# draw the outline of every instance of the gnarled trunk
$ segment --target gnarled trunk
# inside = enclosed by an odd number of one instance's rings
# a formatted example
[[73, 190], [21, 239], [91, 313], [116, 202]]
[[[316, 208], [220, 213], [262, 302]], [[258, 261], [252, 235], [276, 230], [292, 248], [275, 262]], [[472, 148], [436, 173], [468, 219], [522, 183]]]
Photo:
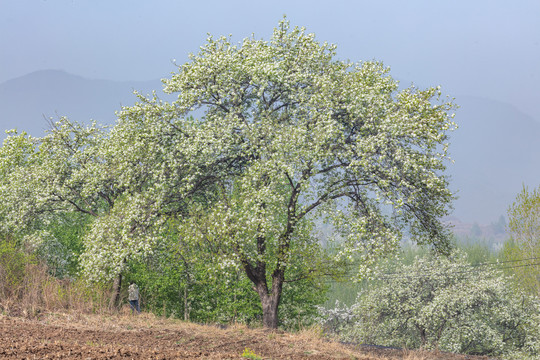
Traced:
[[277, 329], [279, 322], [278, 316], [279, 300], [281, 294], [265, 294], [261, 295], [259, 294], [261, 301], [263, 313], [263, 326], [267, 328]]
[[[285, 279], [285, 271], [286, 267], [283, 264], [287, 257], [287, 252], [289, 245], [288, 237], [292, 232], [293, 226], [289, 225], [286, 235], [281, 238], [282, 242], [279, 248], [280, 259], [272, 274], [272, 282], [270, 290], [267, 281], [266, 262], [259, 259], [254, 267], [246, 258], [242, 259], [242, 264], [247, 276], [254, 285], [254, 289], [258, 294], [261, 302], [263, 313], [263, 326], [272, 329], [277, 329], [279, 323], [278, 312], [283, 286]], [[266, 251], [265, 236], [259, 236], [257, 239], [257, 251], [260, 255], [264, 255]]]
[[255, 289], [260, 297], [263, 313], [263, 326], [272, 329], [277, 329], [279, 322], [278, 312], [282, 291], [284, 277], [282, 273], [275, 272], [272, 278], [272, 288], [269, 290], [267, 285], [266, 278], [258, 278], [255, 284]]

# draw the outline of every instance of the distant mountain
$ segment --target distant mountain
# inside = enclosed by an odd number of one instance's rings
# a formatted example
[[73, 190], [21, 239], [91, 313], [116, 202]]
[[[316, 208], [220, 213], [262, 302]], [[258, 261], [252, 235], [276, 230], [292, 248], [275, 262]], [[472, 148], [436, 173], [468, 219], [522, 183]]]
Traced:
[[148, 94], [153, 90], [160, 90], [162, 86], [160, 80], [141, 82], [119, 82], [104, 80], [90, 80], [61, 71], [53, 70], [44, 70], [35, 72], [0, 84], [0, 139], [6, 137], [3, 130], [14, 128], [25, 131], [35, 136], [41, 136], [48, 127], [47, 118], [52, 117], [57, 120], [59, 116], [67, 116], [74, 120], [85, 122], [92, 120], [105, 124], [112, 124], [116, 121], [115, 111], [120, 110], [122, 105], [132, 105], [136, 100], [133, 90]]
[[[454, 216], [464, 223], [488, 224], [498, 219], [505, 213], [524, 183], [532, 188], [540, 185], [540, 123], [519, 111], [511, 105], [489, 99], [467, 96], [456, 96], [456, 103], [460, 106], [455, 119], [460, 128], [451, 134], [450, 154], [456, 163], [448, 165], [448, 172], [452, 175], [451, 188], [458, 192], [459, 199], [455, 203]], [[173, 99], [161, 92], [162, 85], [159, 80], [143, 82], [119, 82], [103, 80], [90, 80], [61, 71], [49, 70], [36, 72], [0, 84], [0, 130], [15, 128], [40, 137], [48, 126], [43, 116], [56, 118], [65, 115], [75, 120], [86, 122], [93, 119], [100, 123], [113, 124], [116, 118], [115, 113], [124, 105], [131, 105], [137, 100], [132, 93], [134, 89], [146, 94], [155, 89], [160, 97]], [[6, 137], [1, 131], [0, 139]]]
[[450, 154], [456, 164], [447, 166], [452, 177], [451, 188], [458, 191], [459, 198], [455, 203], [455, 216], [467, 222], [477, 222], [485, 224], [496, 220], [502, 215], [506, 215], [507, 209], [523, 186], [536, 187], [540, 186], [540, 122], [524, 114], [511, 105], [493, 100], [468, 96], [456, 96], [456, 102], [460, 107], [456, 113], [456, 121], [459, 127], [450, 137]]

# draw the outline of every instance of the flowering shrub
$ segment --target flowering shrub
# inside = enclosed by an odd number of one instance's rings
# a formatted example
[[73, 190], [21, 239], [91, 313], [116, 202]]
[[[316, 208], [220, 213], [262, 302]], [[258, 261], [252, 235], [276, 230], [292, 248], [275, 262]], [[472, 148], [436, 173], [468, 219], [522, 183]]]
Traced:
[[353, 328], [359, 320], [358, 316], [355, 312], [355, 306], [348, 307], [344, 304], [340, 304], [339, 300], [336, 299], [335, 308], [331, 309], [327, 309], [322, 306], [318, 307], [319, 315], [317, 321], [322, 324], [326, 333], [337, 335], [343, 339], [341, 340], [350, 340], [350, 336]]
[[536, 358], [540, 353], [539, 329], [540, 325], [540, 303], [522, 293], [514, 292], [509, 279], [493, 265], [470, 266], [462, 254], [456, 253], [450, 258], [430, 256], [416, 259], [412, 265], [400, 267], [391, 272], [380, 272], [375, 275], [377, 280], [364, 293], [360, 293], [356, 304], [349, 309], [344, 308], [326, 311], [323, 315], [332, 315], [326, 321], [342, 338], [363, 343], [412, 348], [437, 349], [460, 353], [517, 356]]

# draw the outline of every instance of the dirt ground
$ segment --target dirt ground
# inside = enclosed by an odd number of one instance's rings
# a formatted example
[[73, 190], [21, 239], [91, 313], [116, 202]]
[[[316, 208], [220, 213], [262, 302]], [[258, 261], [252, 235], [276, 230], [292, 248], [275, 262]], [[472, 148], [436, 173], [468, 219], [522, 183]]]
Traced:
[[88, 316], [68, 314], [48, 314], [32, 320], [18, 317], [0, 316], [0, 359], [256, 359], [354, 359], [369, 360], [396, 359], [419, 360], [437, 359], [446, 360], [487, 359], [482, 357], [470, 357], [451, 354], [365, 348], [355, 348], [323, 339], [313, 330], [296, 334], [260, 329], [250, 329], [241, 325], [233, 325], [224, 329], [213, 326], [206, 326], [183, 322], [157, 318], [151, 315], [142, 314], [138, 316]]

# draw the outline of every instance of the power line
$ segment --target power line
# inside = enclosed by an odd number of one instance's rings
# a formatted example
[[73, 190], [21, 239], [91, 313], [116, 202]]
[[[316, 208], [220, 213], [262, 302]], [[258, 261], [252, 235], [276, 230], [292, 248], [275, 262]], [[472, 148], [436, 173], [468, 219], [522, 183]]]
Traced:
[[[474, 264], [467, 264], [457, 265], [463, 268], [473, 268], [483, 266], [497, 265], [509, 263], [513, 263], [526, 261], [535, 260], [540, 260], [540, 257], [531, 257], [531, 258], [512, 260], [501, 261], [493, 262], [489, 262]], [[388, 272], [384, 273], [381, 273], [381, 275], [402, 275], [402, 273], [396, 272]], [[512, 267], [499, 267], [499, 269], [503, 269], [510, 268]], [[516, 267], [520, 267], [522, 266], [518, 266]]]
[[531, 260], [536, 260], [540, 259], [540, 257], [530, 257], [532, 258], [513, 260], [501, 261], [493, 262], [481, 263], [469, 265], [472, 267], [484, 266], [489, 265], [495, 265], [507, 263], [519, 262]]
[[[396, 273], [386, 273], [380, 274], [384, 276], [374, 278], [380, 280], [403, 279], [408, 279], [421, 278], [433, 275], [449, 275], [469, 273], [478, 271], [469, 269], [467, 270], [461, 270], [446, 272], [432, 273], [410, 274], [411, 275]], [[511, 266], [509, 266], [494, 268], [497, 270], [526, 267], [535, 266], [540, 266], [540, 262], [536, 263]], [[537, 258], [523, 259], [519, 261], [523, 261], [533, 259], [540, 259], [540, 258], [536, 257]], [[462, 265], [462, 267], [468, 267], [470, 268], [475, 266], [469, 265]], [[386, 276], [388, 275], [399, 275], [397, 276]], [[507, 261], [510, 262], [518, 262], [516, 261]], [[497, 264], [496, 262], [491, 264]]]

